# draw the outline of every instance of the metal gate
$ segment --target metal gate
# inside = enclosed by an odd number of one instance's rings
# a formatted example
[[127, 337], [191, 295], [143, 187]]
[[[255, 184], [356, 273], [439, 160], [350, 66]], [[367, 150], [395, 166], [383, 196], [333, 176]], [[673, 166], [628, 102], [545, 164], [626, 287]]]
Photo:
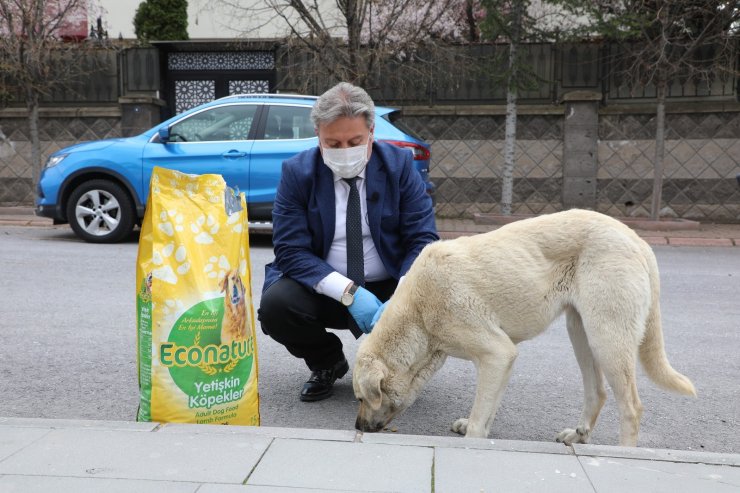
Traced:
[[184, 51], [167, 53], [167, 102], [172, 114], [177, 114], [199, 105], [227, 95], [253, 93], [266, 93], [274, 91], [276, 81], [275, 56], [272, 51], [213, 51], [205, 52]]

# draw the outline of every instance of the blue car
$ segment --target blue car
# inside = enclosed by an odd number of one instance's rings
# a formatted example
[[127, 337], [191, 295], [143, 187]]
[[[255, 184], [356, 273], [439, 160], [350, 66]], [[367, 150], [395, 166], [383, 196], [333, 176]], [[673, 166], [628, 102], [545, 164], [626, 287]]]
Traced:
[[[158, 166], [195, 174], [213, 173], [222, 175], [229, 185], [246, 193], [251, 227], [270, 222], [272, 208], [283, 160], [319, 144], [309, 115], [316, 97], [281, 94], [254, 94], [229, 96], [198, 106], [168, 120], [135, 137], [102, 140], [82, 143], [59, 150], [50, 156], [40, 177], [36, 201], [36, 214], [54, 219], [56, 223], [69, 223], [76, 234], [85, 241], [96, 243], [110, 243], [125, 240], [144, 215], [152, 168]], [[432, 196], [434, 188], [428, 177], [430, 154], [429, 146], [396, 121], [401, 112], [392, 108], [376, 107], [375, 139], [408, 149], [414, 156], [414, 162]]]

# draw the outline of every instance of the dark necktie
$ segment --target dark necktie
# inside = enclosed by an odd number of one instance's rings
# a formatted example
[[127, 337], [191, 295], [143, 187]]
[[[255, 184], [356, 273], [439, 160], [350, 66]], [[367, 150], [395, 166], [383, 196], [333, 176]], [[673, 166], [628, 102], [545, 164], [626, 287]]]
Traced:
[[362, 220], [360, 199], [355, 178], [344, 179], [349, 184], [350, 190], [347, 204], [346, 215], [347, 266], [347, 277], [354, 281], [356, 285], [364, 286], [365, 282], [364, 275], [364, 260], [362, 230]]

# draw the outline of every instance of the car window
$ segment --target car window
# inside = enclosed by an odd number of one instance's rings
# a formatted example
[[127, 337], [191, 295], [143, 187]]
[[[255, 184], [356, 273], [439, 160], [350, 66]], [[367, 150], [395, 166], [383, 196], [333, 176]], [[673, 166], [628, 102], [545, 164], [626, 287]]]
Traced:
[[170, 129], [170, 142], [197, 142], [247, 140], [258, 105], [227, 105], [208, 109], [193, 115], [173, 125]]
[[311, 138], [316, 136], [313, 124], [310, 117], [311, 108], [304, 106], [294, 106], [270, 105], [266, 120], [264, 139], [268, 140], [279, 139], [302, 139]]

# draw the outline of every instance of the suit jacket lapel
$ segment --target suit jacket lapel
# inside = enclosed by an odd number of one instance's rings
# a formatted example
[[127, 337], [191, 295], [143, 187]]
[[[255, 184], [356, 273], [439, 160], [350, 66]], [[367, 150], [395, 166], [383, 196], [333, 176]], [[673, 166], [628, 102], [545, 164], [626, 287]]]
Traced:
[[317, 171], [316, 194], [320, 220], [323, 230], [323, 259], [327, 256], [334, 237], [335, 229], [335, 195], [333, 175], [331, 171], [323, 162], [319, 153], [317, 151]]
[[368, 217], [368, 221], [371, 235], [376, 245], [379, 245], [380, 235], [380, 222], [384, 197], [386, 190], [386, 172], [378, 156], [377, 149], [372, 154], [367, 166], [366, 175], [366, 198]]

